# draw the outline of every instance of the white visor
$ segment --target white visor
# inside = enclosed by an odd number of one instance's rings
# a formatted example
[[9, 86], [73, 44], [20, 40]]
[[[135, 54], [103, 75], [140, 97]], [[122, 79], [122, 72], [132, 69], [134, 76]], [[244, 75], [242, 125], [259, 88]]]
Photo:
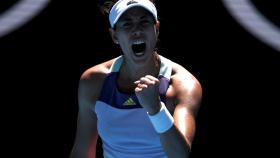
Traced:
[[112, 29], [117, 22], [121, 15], [130, 8], [138, 6], [141, 7], [145, 8], [147, 10], [154, 16], [155, 20], [159, 20], [157, 18], [157, 12], [156, 8], [153, 3], [149, 0], [118, 0], [111, 9], [109, 15], [109, 21]]

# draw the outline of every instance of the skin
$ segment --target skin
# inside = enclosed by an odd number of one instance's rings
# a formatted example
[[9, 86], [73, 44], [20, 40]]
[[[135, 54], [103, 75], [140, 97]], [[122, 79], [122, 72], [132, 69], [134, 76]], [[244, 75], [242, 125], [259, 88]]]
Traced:
[[[131, 93], [135, 92], [138, 99], [142, 106], [150, 115], [154, 115], [160, 110], [161, 106], [159, 98], [159, 88], [158, 90], [159, 81], [157, 77], [159, 73], [160, 61], [158, 55], [154, 50], [159, 32], [159, 22], [154, 22], [152, 15], [142, 8], [136, 7], [130, 9], [123, 14], [117, 23], [115, 29], [110, 29], [112, 39], [115, 43], [119, 44], [123, 52], [124, 60], [121, 66], [117, 80], [118, 87], [121, 91]], [[177, 63], [172, 62], [172, 73], [169, 86], [166, 95], [167, 99], [166, 106], [174, 118], [174, 124], [170, 129], [165, 132], [160, 134], [160, 140], [164, 150], [169, 158], [188, 158], [191, 148], [191, 143], [194, 137], [195, 131], [195, 117], [199, 107], [202, 95], [202, 89], [198, 80], [189, 72]], [[97, 121], [96, 114], [90, 109], [94, 109], [95, 104], [101, 90], [104, 79], [108, 73], [114, 59], [113, 59], [88, 69], [82, 74], [79, 85], [78, 97], [79, 105], [79, 111], [77, 125], [77, 132], [74, 146], [71, 153], [70, 158], [89, 158], [95, 157], [98, 134], [96, 125]], [[132, 43], [138, 40], [146, 42], [146, 48], [141, 56], [136, 56], [131, 47]]]

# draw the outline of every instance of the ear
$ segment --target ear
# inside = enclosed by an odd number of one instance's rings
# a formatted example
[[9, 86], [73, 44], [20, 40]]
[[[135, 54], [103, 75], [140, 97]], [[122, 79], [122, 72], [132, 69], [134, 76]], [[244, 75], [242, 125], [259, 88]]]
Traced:
[[160, 22], [158, 20], [156, 23], [156, 31], [158, 37], [159, 34]]
[[116, 31], [114, 29], [110, 28], [109, 27], [109, 31], [112, 39], [115, 44], [119, 44], [118, 37], [117, 39]]

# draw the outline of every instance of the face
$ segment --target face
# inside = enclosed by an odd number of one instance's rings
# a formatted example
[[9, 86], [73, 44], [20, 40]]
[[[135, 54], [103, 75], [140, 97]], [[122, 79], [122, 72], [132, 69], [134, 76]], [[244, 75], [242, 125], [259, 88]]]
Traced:
[[158, 35], [158, 29], [155, 24], [153, 16], [146, 10], [140, 7], [131, 8], [122, 15], [116, 24], [115, 30], [111, 29], [110, 31], [114, 42], [119, 44], [122, 50], [126, 60], [129, 60], [133, 62], [139, 62], [137, 63], [148, 61], [148, 59], [152, 57], [154, 53], [154, 50], [156, 43]]

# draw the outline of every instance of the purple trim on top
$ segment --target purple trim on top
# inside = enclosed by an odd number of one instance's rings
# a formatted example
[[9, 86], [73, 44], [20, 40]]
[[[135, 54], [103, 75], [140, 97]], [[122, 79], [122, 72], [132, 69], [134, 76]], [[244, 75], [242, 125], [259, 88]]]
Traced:
[[[116, 80], [117, 81], [118, 72], [112, 72], [108, 74], [109, 75], [105, 78], [102, 89], [98, 100], [104, 102], [113, 107], [121, 109], [127, 109], [142, 108], [135, 94], [136, 93], [123, 93], [118, 90], [117, 84]], [[160, 81], [159, 89], [160, 97], [161, 101], [165, 103], [166, 101], [166, 92], [170, 81], [163, 76], [161, 75], [158, 77]], [[131, 105], [127, 106], [123, 105], [130, 97], [135, 103], [135, 105]]]

